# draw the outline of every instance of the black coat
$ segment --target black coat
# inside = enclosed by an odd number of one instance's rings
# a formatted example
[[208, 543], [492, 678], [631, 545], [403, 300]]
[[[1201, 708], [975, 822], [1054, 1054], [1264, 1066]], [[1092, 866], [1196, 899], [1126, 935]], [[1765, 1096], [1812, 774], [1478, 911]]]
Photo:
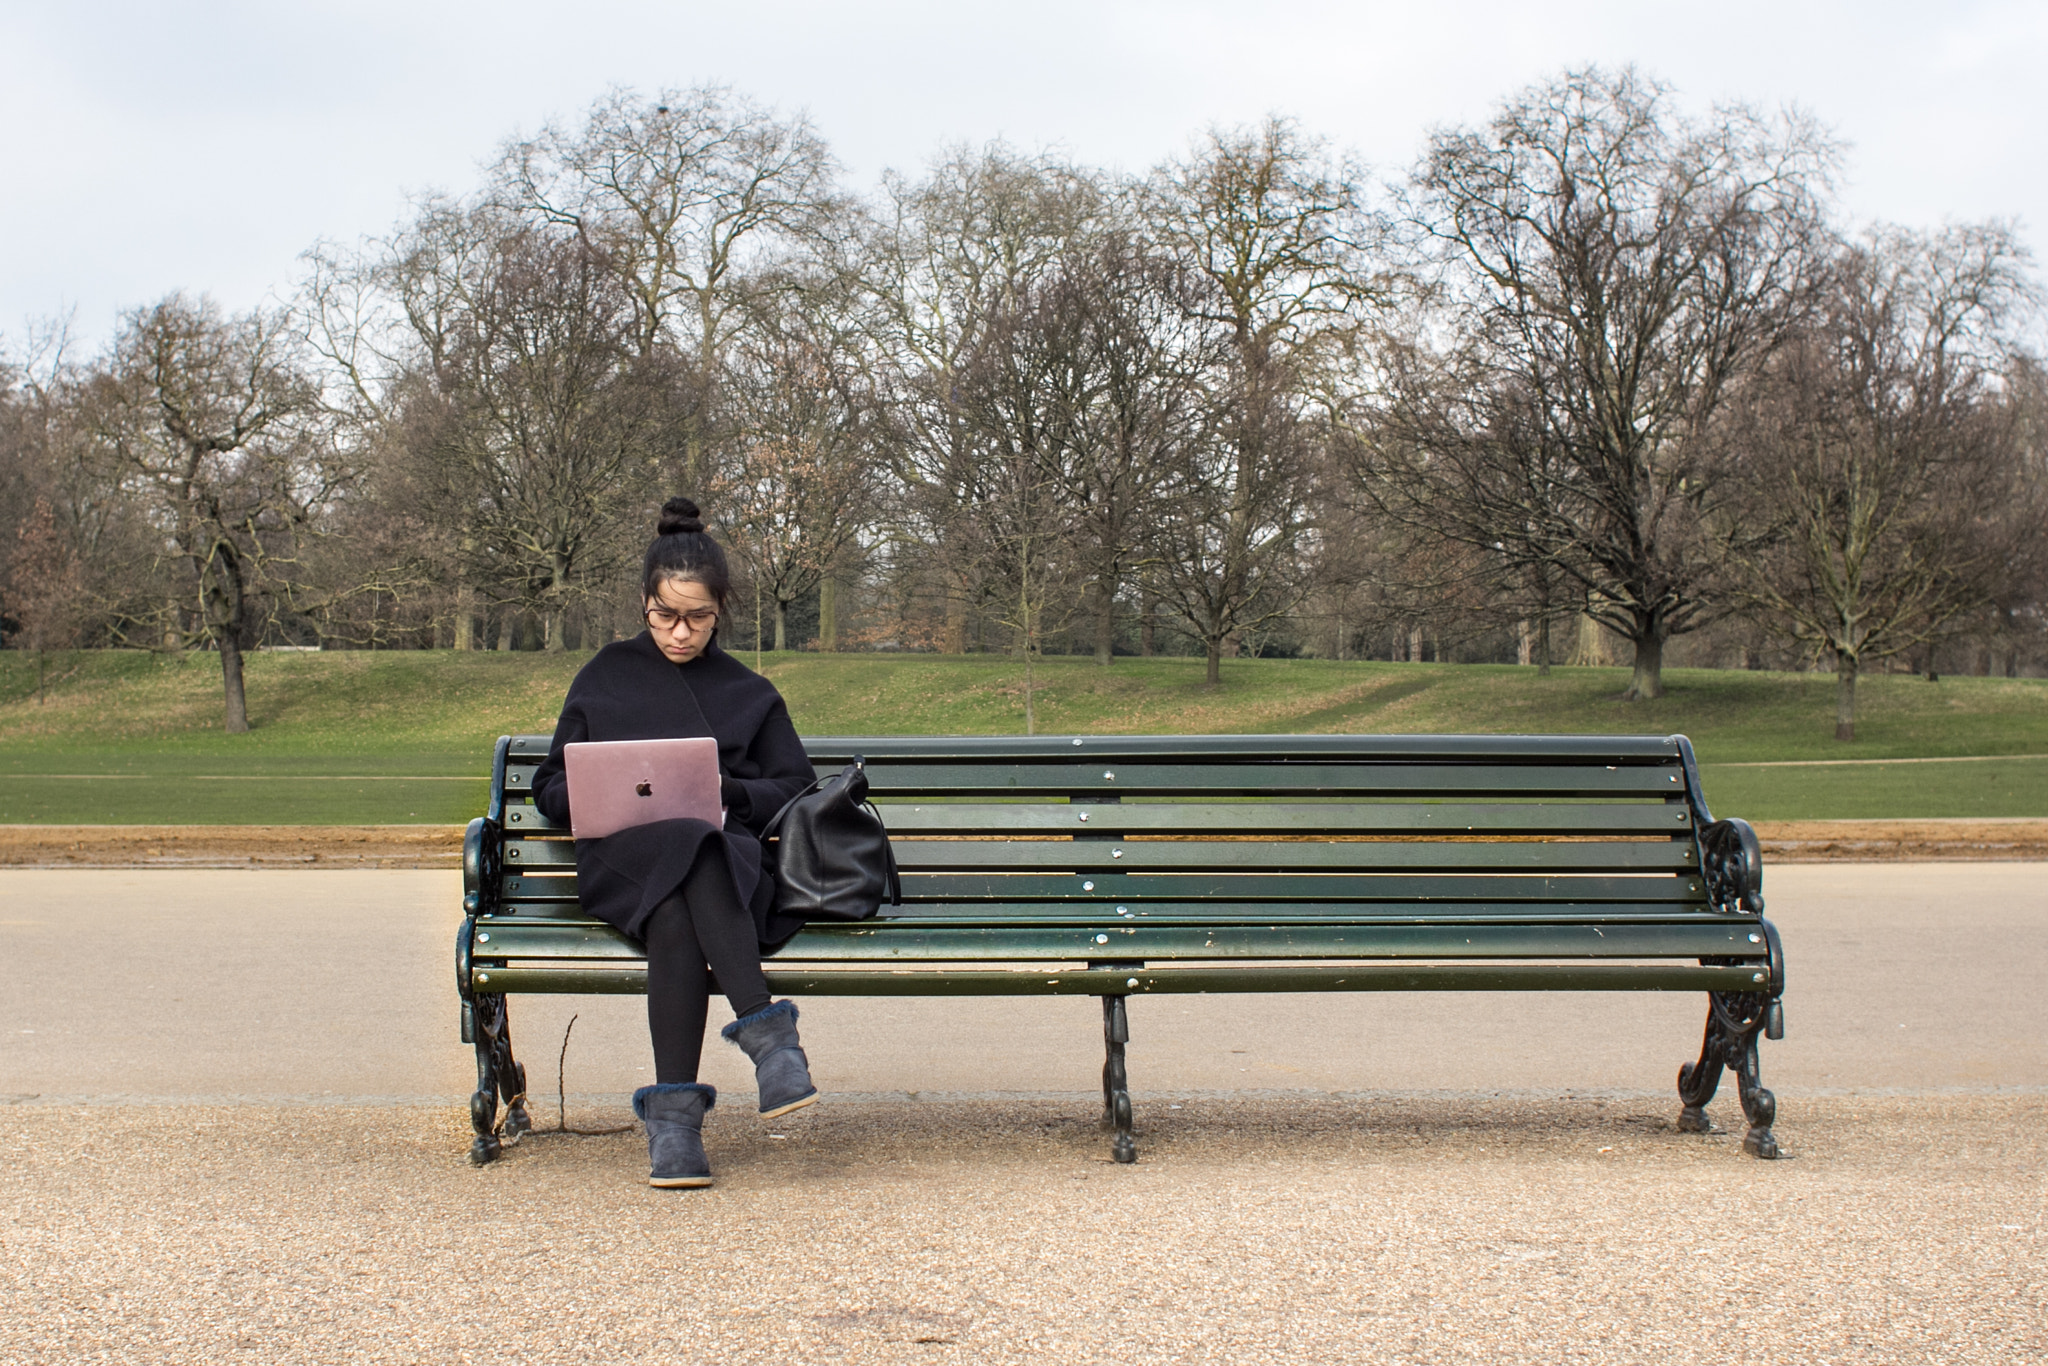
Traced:
[[763, 871], [760, 831], [786, 801], [814, 781], [814, 771], [775, 686], [711, 643], [699, 657], [679, 666], [667, 660], [647, 633], [603, 647], [579, 672], [567, 693], [548, 756], [534, 775], [534, 803], [550, 820], [567, 825], [569, 810], [563, 752], [567, 743], [709, 736], [717, 739], [728, 826], [722, 832], [702, 820], [676, 819], [630, 828], [601, 839], [575, 841], [579, 895], [585, 911], [639, 939], [652, 910], [679, 887], [708, 840], [723, 844], [740, 897], [751, 907], [763, 947], [779, 945], [803, 922], [772, 913], [773, 879]]

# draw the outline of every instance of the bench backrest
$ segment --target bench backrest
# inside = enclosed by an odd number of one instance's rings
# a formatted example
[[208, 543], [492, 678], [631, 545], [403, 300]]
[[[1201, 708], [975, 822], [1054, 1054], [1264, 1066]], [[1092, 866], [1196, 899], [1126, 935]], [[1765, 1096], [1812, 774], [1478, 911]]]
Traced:
[[[1685, 737], [1319, 736], [1091, 737], [1028, 738], [820, 737], [806, 744], [820, 774], [862, 756], [904, 872], [905, 905], [883, 911], [888, 921], [1073, 924], [1100, 920], [1431, 923], [1626, 922], [1754, 918], [1762, 905], [1745, 906], [1702, 866], [1718, 858], [1700, 839], [1709, 818]], [[502, 870], [471, 870], [492, 914], [575, 916], [572, 845], [530, 803], [531, 777], [550, 743], [541, 735], [499, 741], [488, 819], [503, 831]]]

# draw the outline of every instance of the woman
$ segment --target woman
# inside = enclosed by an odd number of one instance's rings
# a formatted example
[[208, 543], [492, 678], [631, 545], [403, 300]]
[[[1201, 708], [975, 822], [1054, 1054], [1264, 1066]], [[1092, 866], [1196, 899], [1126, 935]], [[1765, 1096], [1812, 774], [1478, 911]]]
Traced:
[[760, 832], [783, 804], [813, 782], [814, 772], [776, 688], [718, 647], [715, 634], [731, 586], [727, 564], [692, 502], [678, 497], [666, 503], [644, 560], [642, 590], [647, 632], [601, 649], [572, 681], [547, 757], [534, 776], [534, 804], [558, 825], [570, 820], [563, 747], [574, 742], [710, 736], [718, 740], [725, 827], [690, 818], [659, 821], [576, 843], [579, 897], [585, 910], [644, 943], [647, 961], [647, 1006], [657, 1082], [634, 1093], [634, 1110], [648, 1128], [652, 1186], [701, 1188], [713, 1182], [700, 1137], [703, 1117], [715, 1104], [715, 1088], [696, 1081], [708, 1008], [708, 968], [737, 1017], [721, 1032], [754, 1060], [762, 1114], [771, 1117], [811, 1104], [817, 1097], [797, 1034], [795, 1004], [770, 1001], [761, 964], [762, 948], [780, 946], [802, 923], [772, 913], [773, 878], [763, 870]]

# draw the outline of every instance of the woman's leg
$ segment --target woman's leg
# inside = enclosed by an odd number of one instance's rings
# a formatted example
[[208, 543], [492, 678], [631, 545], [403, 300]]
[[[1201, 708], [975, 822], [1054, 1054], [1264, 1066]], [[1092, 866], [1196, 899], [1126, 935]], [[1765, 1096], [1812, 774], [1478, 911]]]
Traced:
[[683, 894], [679, 891], [657, 905], [647, 925], [644, 940], [648, 968], [647, 1007], [649, 1030], [654, 1053], [657, 1085], [696, 1082], [708, 1012], [707, 962]]
[[[707, 842], [683, 884], [682, 894], [687, 905], [696, 943], [738, 1019], [768, 1006], [770, 998], [761, 964], [757, 927], [750, 910], [740, 899], [723, 849]], [[698, 1029], [701, 1036], [704, 1015], [700, 1006]]]

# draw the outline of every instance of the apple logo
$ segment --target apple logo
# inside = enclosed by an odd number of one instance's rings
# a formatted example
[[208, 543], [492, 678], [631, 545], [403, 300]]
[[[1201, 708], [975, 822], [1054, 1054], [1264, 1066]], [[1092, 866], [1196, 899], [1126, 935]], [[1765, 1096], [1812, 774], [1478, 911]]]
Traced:
[[643, 797], [651, 796], [651, 786], [650, 782], [646, 780], [642, 780], [637, 784], [636, 789], [637, 794]]

